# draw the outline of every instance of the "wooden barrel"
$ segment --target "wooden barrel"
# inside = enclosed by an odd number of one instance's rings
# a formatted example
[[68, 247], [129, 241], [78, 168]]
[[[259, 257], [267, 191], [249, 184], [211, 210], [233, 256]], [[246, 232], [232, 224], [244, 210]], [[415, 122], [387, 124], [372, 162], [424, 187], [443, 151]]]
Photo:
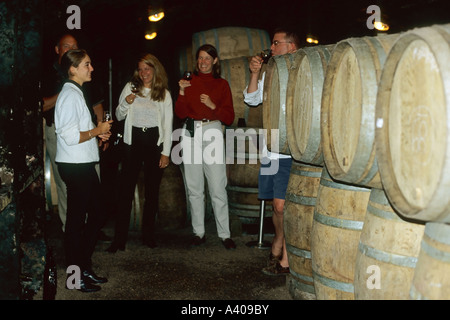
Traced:
[[263, 102], [263, 128], [267, 130], [266, 143], [269, 151], [284, 154], [290, 155], [290, 151], [287, 139], [286, 124], [286, 95], [290, 69], [293, 62], [294, 54], [289, 54], [281, 55], [272, 57], [269, 61], [266, 71], [264, 83]]
[[450, 266], [450, 226], [446, 223], [430, 222], [426, 224], [419, 255], [412, 282], [410, 293], [410, 299], [421, 300], [450, 300], [450, 278], [449, 274]]
[[355, 293], [355, 299], [360, 300], [404, 300], [409, 298], [409, 292], [420, 249], [420, 244], [424, 231], [424, 225], [403, 220], [392, 208], [383, 190], [373, 188], [371, 192], [366, 215], [360, 238], [356, 260], [354, 285]]
[[182, 77], [185, 71], [194, 71], [195, 69], [196, 62], [192, 52], [192, 46], [188, 46], [181, 48], [179, 51], [178, 61], [179, 67], [179, 79]]
[[194, 33], [192, 37], [192, 44], [193, 54], [194, 58], [197, 50], [202, 44], [211, 44], [217, 49], [220, 59], [230, 59], [238, 57], [242, 57], [253, 56], [260, 53], [262, 50], [269, 49], [271, 45], [271, 40], [267, 31], [260, 29], [241, 27], [222, 27]]
[[[249, 63], [252, 57], [240, 57], [236, 58], [230, 59], [220, 61], [221, 69], [221, 76], [228, 81], [231, 90], [235, 114], [235, 118], [232, 126], [237, 127], [242, 118], [244, 120], [245, 126], [253, 128], [262, 128], [263, 123], [262, 118], [262, 106], [254, 107], [248, 106], [244, 101], [243, 90], [248, 85], [250, 78], [250, 74]], [[264, 71], [265, 65], [264, 64], [263, 69]]]
[[291, 277], [289, 284], [289, 292], [294, 299], [307, 300], [313, 300], [316, 298], [312, 273], [311, 256], [311, 231], [313, 222], [314, 210], [323, 167], [317, 167], [293, 161], [291, 169], [289, 181], [286, 193], [286, 198], [284, 216], [284, 230]]
[[335, 46], [327, 68], [323, 88], [321, 116], [321, 135], [324, 159], [331, 176], [337, 180], [365, 187], [382, 188], [375, 153], [375, 111], [378, 83], [387, 53], [398, 35], [388, 35], [388, 36], [353, 38], [340, 41]]
[[325, 167], [323, 168], [317, 197], [311, 234], [311, 255], [314, 284], [317, 300], [354, 300], [354, 283], [355, 263], [359, 240], [365, 216], [370, 195], [370, 188], [357, 187], [337, 182], [331, 178]]
[[293, 63], [289, 75], [288, 84], [286, 94], [286, 124], [287, 138], [291, 155], [295, 160], [316, 165], [323, 165], [323, 156], [321, 144], [320, 125], [320, 117], [322, 94], [322, 89], [327, 65], [334, 45], [326, 46], [309, 47], [300, 49], [294, 54]]
[[[233, 137], [227, 132], [225, 146], [226, 146], [227, 178], [228, 180], [227, 189], [229, 209], [230, 214], [237, 216], [241, 220], [242, 224], [258, 224], [260, 216], [260, 201], [258, 197], [258, 180], [260, 165], [261, 166], [259, 152], [257, 148], [259, 128], [233, 128]], [[265, 217], [272, 217], [272, 212], [271, 201], [266, 201], [265, 208]], [[233, 149], [231, 149], [230, 143], [233, 143]]]
[[450, 199], [448, 190], [450, 185], [450, 121], [448, 115], [450, 111], [450, 25], [413, 29], [401, 35], [392, 48], [386, 60], [379, 87], [376, 110], [376, 141], [379, 170], [386, 193], [393, 206], [398, 212], [406, 217], [424, 221], [435, 221], [450, 222]]

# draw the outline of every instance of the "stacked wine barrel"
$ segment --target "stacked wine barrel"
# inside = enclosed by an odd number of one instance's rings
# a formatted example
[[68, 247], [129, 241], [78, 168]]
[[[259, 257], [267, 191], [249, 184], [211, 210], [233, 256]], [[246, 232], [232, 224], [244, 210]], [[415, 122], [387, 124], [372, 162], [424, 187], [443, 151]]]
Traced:
[[263, 128], [268, 130], [268, 150], [291, 155], [294, 160], [287, 192], [285, 211], [285, 234], [291, 273], [288, 283], [291, 294], [295, 299], [450, 299], [450, 241], [448, 237], [450, 217], [450, 109], [450, 25], [433, 25], [396, 34], [344, 39], [333, 45], [302, 48], [293, 53], [275, 57], [268, 63], [264, 87]]

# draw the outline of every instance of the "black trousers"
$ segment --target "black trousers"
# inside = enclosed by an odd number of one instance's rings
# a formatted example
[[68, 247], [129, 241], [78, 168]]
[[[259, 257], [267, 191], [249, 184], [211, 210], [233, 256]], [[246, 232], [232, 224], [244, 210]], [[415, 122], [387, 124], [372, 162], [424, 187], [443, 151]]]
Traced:
[[119, 208], [116, 220], [114, 242], [120, 246], [125, 245], [128, 235], [129, 225], [132, 203], [139, 174], [142, 168], [144, 169], [144, 192], [145, 198], [142, 222], [142, 237], [144, 242], [154, 239], [156, 214], [158, 210], [159, 188], [163, 173], [163, 169], [159, 168], [162, 146], [157, 146], [159, 135], [157, 127], [147, 129], [144, 133], [143, 129], [133, 127], [132, 134], [132, 145], [124, 144], [124, 156], [122, 164], [122, 170], [120, 178]]
[[58, 163], [58, 170], [67, 187], [67, 216], [64, 239], [66, 260], [67, 265], [77, 265], [82, 270], [90, 269], [92, 265], [91, 260], [97, 241], [99, 231], [104, 221], [105, 214], [101, 196], [101, 188], [99, 178], [94, 163], [78, 164], [66, 163]]

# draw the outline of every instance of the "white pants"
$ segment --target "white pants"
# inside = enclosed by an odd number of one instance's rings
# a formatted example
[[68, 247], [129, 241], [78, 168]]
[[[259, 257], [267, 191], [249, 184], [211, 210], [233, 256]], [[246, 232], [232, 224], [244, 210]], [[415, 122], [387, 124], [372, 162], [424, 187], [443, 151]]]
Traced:
[[[216, 223], [217, 230], [219, 238], [223, 239], [230, 238], [228, 200], [226, 188], [227, 182], [224, 145], [222, 126], [219, 121], [205, 123], [198, 123], [195, 133], [194, 138], [189, 138], [184, 135], [181, 140], [181, 144], [183, 152], [182, 156], [184, 167], [186, 184], [188, 191], [189, 202], [191, 209], [191, 215], [193, 230], [194, 234], [200, 237], [204, 237], [205, 231], [204, 221], [205, 215], [205, 176], [207, 181]], [[215, 138], [211, 141], [204, 141], [208, 134], [213, 134]]]

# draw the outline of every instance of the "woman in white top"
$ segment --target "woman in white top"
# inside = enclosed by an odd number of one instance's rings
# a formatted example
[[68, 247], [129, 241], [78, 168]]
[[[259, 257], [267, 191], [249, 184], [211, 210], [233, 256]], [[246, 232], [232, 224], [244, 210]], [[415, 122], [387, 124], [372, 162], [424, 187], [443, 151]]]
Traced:
[[91, 80], [91, 74], [93, 70], [89, 56], [84, 50], [69, 50], [61, 59], [61, 69], [68, 77], [57, 99], [55, 109], [55, 126], [57, 137], [57, 143], [56, 162], [58, 166], [58, 170], [67, 187], [67, 218], [65, 230], [65, 246], [66, 262], [68, 266], [75, 265], [79, 267], [82, 272], [80, 282], [74, 284], [74, 287], [84, 292], [89, 292], [101, 290], [95, 283], [104, 283], [108, 279], [99, 277], [92, 271], [91, 257], [95, 247], [98, 233], [102, 225], [104, 214], [101, 203], [98, 199], [100, 184], [95, 165], [99, 160], [99, 154], [97, 136], [105, 142], [110, 136], [110, 129], [112, 121], [106, 122], [101, 122], [95, 127], [83, 95], [82, 88], [83, 83]]
[[172, 99], [168, 87], [168, 79], [165, 69], [157, 58], [149, 53], [138, 59], [137, 67], [130, 82], [125, 85], [119, 99], [119, 104], [116, 110], [116, 117], [120, 121], [125, 119], [124, 130], [124, 157], [122, 162], [121, 187], [118, 212], [116, 219], [115, 233], [113, 242], [107, 251], [114, 253], [118, 250], [124, 250], [127, 239], [129, 222], [134, 192], [140, 171], [143, 165], [145, 180], [145, 199], [142, 226], [142, 236], [143, 244], [152, 248], [156, 247], [155, 234], [155, 219], [158, 208], [158, 201], [159, 189], [163, 171], [169, 164], [169, 159], [171, 148], [171, 137], [173, 124], [173, 110]]

